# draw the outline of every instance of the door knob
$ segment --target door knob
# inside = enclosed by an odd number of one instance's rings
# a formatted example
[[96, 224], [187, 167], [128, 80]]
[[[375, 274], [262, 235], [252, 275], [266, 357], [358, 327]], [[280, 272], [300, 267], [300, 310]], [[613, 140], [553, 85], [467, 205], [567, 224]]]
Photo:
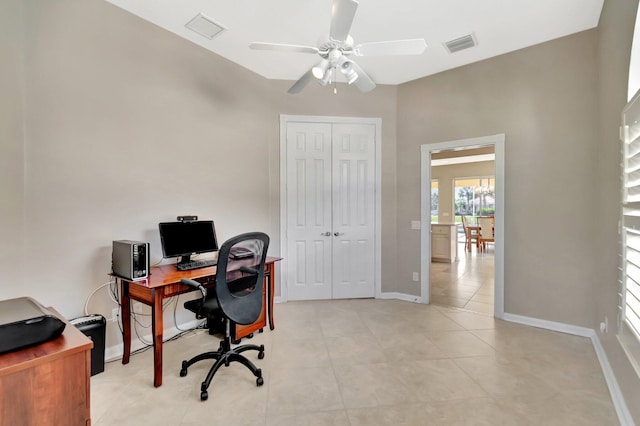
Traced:
[[331, 236], [331, 234], [328, 230], [327, 232], [322, 233], [319, 235], [324, 236]]
[[336, 232], [335, 231], [334, 236], [338, 237], [337, 236], [345, 235], [343, 234], [345, 233]]

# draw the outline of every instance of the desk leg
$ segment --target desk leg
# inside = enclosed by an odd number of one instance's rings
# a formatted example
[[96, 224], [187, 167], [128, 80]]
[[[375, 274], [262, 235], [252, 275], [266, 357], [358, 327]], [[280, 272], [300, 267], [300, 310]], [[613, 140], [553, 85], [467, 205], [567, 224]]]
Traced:
[[157, 289], [153, 289], [151, 294], [152, 298], [152, 303], [151, 307], [152, 311], [152, 329], [154, 349], [154, 386], [158, 387], [162, 385], [163, 355], [163, 321], [162, 298], [161, 292]]
[[131, 346], [131, 327], [130, 308], [129, 285], [129, 281], [120, 280], [121, 286], [121, 318], [123, 329], [123, 353], [122, 364], [128, 364], [130, 360]]
[[268, 317], [270, 330], [274, 330], [275, 326], [273, 316], [274, 287], [275, 275], [275, 268], [274, 264], [269, 265], [268, 282], [267, 292], [268, 302]]

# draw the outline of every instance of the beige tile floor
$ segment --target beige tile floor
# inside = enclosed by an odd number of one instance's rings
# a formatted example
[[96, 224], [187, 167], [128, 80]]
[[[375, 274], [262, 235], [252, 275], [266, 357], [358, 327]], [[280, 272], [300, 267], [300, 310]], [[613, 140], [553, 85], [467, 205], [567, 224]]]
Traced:
[[130, 364], [108, 363], [104, 372], [91, 378], [92, 421], [95, 426], [122, 425], [492, 425], [617, 425], [618, 421], [595, 352], [589, 339], [500, 321], [489, 316], [443, 307], [392, 300], [362, 300], [295, 302], [275, 305], [276, 330], [265, 332], [248, 341], [266, 344], [265, 359], [258, 360], [255, 352], [249, 355], [264, 372], [265, 385], [257, 388], [253, 376], [240, 363], [222, 369], [214, 379], [207, 401], [199, 401], [199, 385], [210, 366], [206, 361], [191, 367], [187, 377], [179, 378], [180, 360], [217, 346], [217, 339], [200, 331], [164, 345], [164, 380], [162, 388], [152, 388], [152, 355], [150, 351], [133, 356]]
[[494, 311], [494, 246], [490, 244], [488, 250], [479, 253], [474, 246], [471, 252], [464, 250], [464, 236], [458, 246], [458, 262], [448, 263], [431, 262], [431, 286], [430, 297], [431, 303], [443, 306], [449, 306], [486, 314], [493, 315]]

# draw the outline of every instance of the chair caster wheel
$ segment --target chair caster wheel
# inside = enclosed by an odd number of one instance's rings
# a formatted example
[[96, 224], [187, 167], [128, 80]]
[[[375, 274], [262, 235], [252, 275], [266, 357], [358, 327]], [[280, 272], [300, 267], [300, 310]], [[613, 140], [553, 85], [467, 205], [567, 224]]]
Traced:
[[264, 381], [262, 377], [258, 377], [256, 380], [257, 387], [258, 386], [262, 386], [264, 383]]
[[264, 328], [263, 330], [262, 328], [258, 330], [259, 333], [263, 333], [264, 332]]
[[263, 351], [260, 351], [258, 354], [258, 359], [263, 359], [264, 357], [265, 356]]
[[187, 361], [183, 361], [182, 363], [182, 367], [180, 371], [180, 377], [185, 377], [187, 374]]
[[245, 337], [249, 339], [253, 338], [255, 336], [253, 335], [255, 334], [251, 333], [246, 336]]
[[202, 401], [204, 401], [208, 399], [208, 392], [206, 391], [202, 391], [200, 396]]

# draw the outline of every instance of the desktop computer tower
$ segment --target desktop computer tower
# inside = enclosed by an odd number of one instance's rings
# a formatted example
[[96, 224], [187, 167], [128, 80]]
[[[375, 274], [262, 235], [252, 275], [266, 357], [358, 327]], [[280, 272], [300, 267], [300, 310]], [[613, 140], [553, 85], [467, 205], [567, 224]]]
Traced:
[[115, 275], [131, 280], [137, 280], [147, 278], [149, 271], [149, 243], [125, 240], [113, 241], [112, 256], [112, 270]]
[[104, 371], [105, 365], [105, 343], [106, 319], [101, 315], [94, 315], [96, 314], [73, 319], [69, 322], [72, 324], [93, 341], [93, 347], [91, 351], [91, 376], [95, 375]]

